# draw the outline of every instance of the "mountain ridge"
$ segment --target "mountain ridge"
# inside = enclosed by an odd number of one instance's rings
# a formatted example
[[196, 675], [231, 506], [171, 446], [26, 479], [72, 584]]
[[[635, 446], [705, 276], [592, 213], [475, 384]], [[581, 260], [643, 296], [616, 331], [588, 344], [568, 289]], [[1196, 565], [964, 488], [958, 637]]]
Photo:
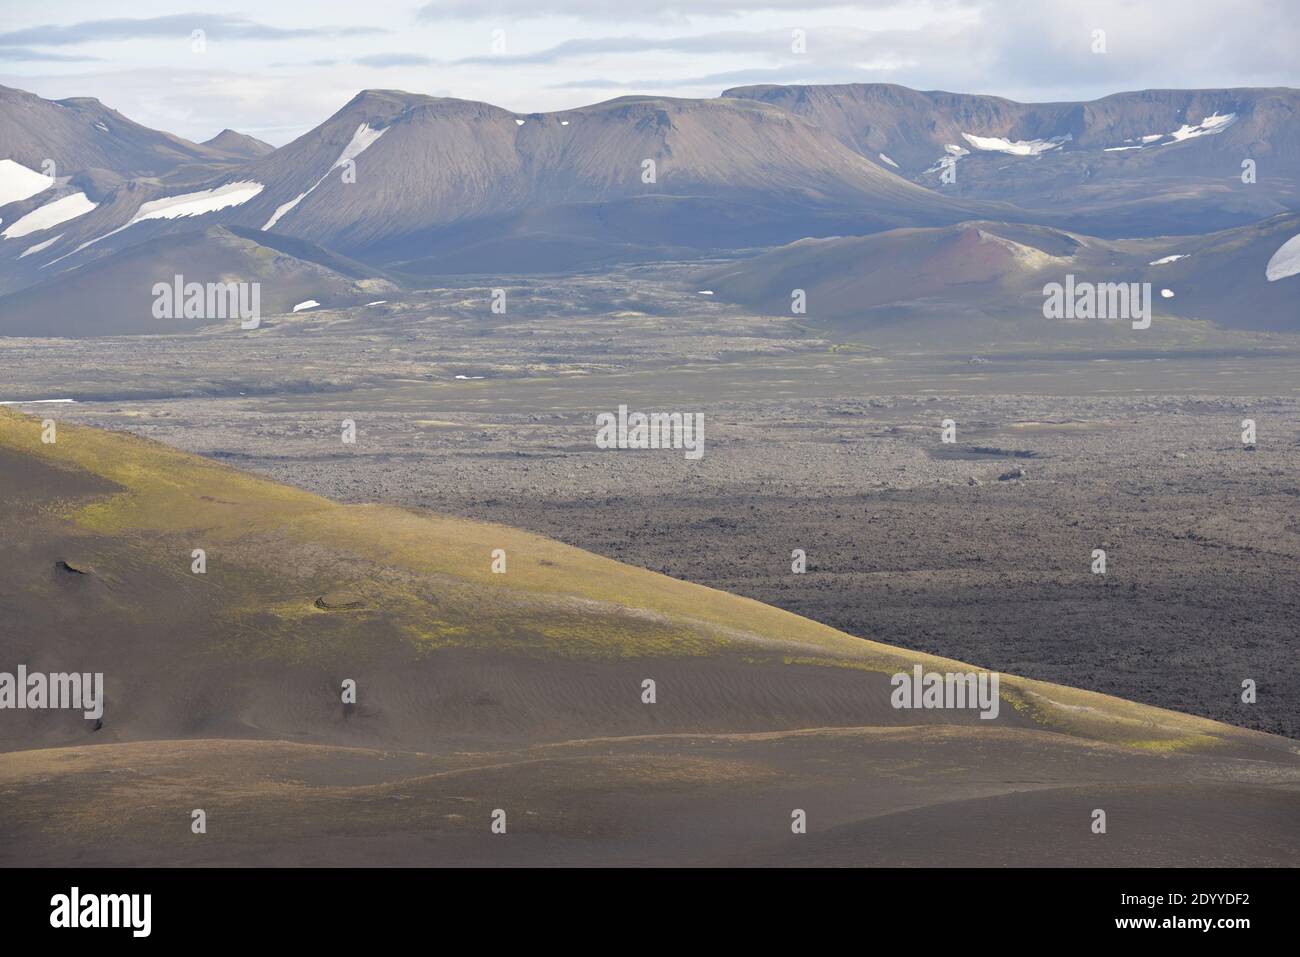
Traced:
[[[37, 168], [5, 158], [16, 198], [0, 208], [0, 230], [18, 229], [0, 242], [0, 295], [31, 287], [157, 238], [213, 225], [296, 237], [416, 283], [443, 275], [556, 273], [628, 263], [746, 254], [807, 238], [857, 236], [981, 221], [1065, 229], [1102, 239], [1202, 234], [1243, 227], [1300, 209], [1300, 93], [1286, 88], [1122, 92], [1087, 103], [1019, 104], [1005, 98], [918, 91], [886, 84], [736, 87], [710, 99], [627, 95], [568, 110], [522, 114], [483, 102], [385, 89], [363, 89], [321, 124], [275, 151], [230, 130], [202, 145], [135, 127], [91, 99], [52, 102], [7, 88], [0, 97], [0, 128], [16, 112], [50, 113], [52, 136], [74, 119], [74, 155], [102, 165], [62, 170], [45, 190]], [[1258, 181], [1244, 182], [1239, 155], [1249, 146], [1259, 162]], [[951, 159], [954, 182], [945, 182], [939, 157]]]

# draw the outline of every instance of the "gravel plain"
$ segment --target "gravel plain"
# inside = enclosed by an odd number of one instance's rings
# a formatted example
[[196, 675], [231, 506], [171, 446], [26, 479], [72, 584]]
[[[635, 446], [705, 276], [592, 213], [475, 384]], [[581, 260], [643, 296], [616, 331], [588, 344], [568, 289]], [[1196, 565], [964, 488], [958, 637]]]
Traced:
[[[246, 337], [231, 333], [88, 340], [0, 340], [6, 399], [75, 397], [76, 404], [24, 407], [74, 421], [126, 429], [346, 502], [382, 501], [523, 527], [612, 558], [768, 602], [861, 636], [1294, 737], [1300, 736], [1300, 658], [1300, 400], [1296, 353], [1287, 350], [1105, 356], [1058, 352], [977, 356], [867, 347], [832, 340], [790, 319], [746, 315], [643, 274], [583, 286], [537, 280], [520, 289], [508, 317], [487, 314], [485, 289], [456, 288], [370, 310], [287, 316]], [[705, 422], [705, 455], [691, 461], [679, 450], [598, 449], [595, 416], [621, 405], [634, 411], [701, 412]], [[1257, 424], [1254, 446], [1242, 442], [1242, 420]], [[1094, 548], [1106, 551], [1106, 573], [1093, 573]], [[356, 443], [341, 442], [344, 419], [356, 423]], [[806, 553], [806, 573], [792, 572], [793, 550]], [[1247, 679], [1258, 687], [1254, 704], [1240, 700]], [[956, 423], [955, 442], [942, 441], [942, 422]]]

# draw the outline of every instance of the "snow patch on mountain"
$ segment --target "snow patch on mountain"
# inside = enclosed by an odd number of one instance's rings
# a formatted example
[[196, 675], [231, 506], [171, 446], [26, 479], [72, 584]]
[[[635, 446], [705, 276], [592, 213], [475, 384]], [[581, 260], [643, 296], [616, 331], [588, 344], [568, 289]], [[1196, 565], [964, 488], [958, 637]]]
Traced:
[[46, 264], [45, 268], [71, 256], [140, 222], [155, 219], [172, 219], [196, 216], [242, 204], [254, 198], [265, 188], [263, 184], [249, 181], [227, 183], [215, 188], [156, 199], [142, 204], [129, 222], [118, 228], [83, 243], [70, 252]]
[[1300, 234], [1297, 234], [1281, 246], [1273, 255], [1267, 264], [1265, 274], [1268, 281], [1275, 281], [1295, 275], [1300, 272]]
[[293, 209], [313, 190], [324, 180], [323, 175], [310, 189], [299, 194], [291, 200], [279, 206], [265, 224], [261, 227], [262, 231], [271, 230], [282, 217]]
[[927, 173], [937, 172], [944, 167], [946, 158], [951, 155], [954, 162], [965, 156], [969, 156], [971, 151], [959, 146], [955, 144], [945, 144], [944, 148], [946, 156], [940, 157], [931, 168], [925, 171]]
[[358, 128], [350, 141], [331, 168], [334, 169], [342, 166], [347, 162], [354, 159], [371, 146], [387, 131], [387, 127], [376, 129], [363, 122]]
[[34, 232], [42, 231], [93, 211], [99, 205], [89, 199], [83, 191], [50, 202], [30, 212], [5, 229], [1, 235], [6, 239], [24, 236]]
[[1112, 152], [1153, 148], [1208, 135], [1214, 135], [1222, 132], [1236, 122], [1237, 117], [1235, 113], [1220, 114], [1216, 112], [1206, 117], [1197, 124], [1185, 124], [1171, 133], [1151, 134], [1125, 139], [1124, 144], [1136, 144], [1104, 148], [1104, 152]]
[[249, 181], [230, 183], [211, 189], [153, 200], [143, 204], [127, 226], [151, 219], [173, 219], [201, 215], [245, 203], [257, 196], [264, 188], [263, 184]]
[[984, 151], [993, 151], [1022, 156], [1036, 156], [1048, 151], [1060, 148], [1065, 143], [1072, 139], [1071, 134], [1045, 139], [1011, 141], [1001, 137], [982, 137], [963, 132], [962, 137], [975, 148]]
[[10, 159], [0, 160], [0, 206], [26, 199], [45, 189], [52, 187], [54, 183], [53, 179]]
[[375, 129], [364, 123], [359, 125], [349, 142], [331, 167], [309, 188], [291, 200], [279, 206], [265, 224], [261, 228], [263, 232], [274, 227], [282, 217], [294, 209], [323, 182], [330, 173], [354, 159], [377, 141], [388, 128]]
[[1236, 120], [1236, 113], [1221, 115], [1217, 112], [1205, 118], [1198, 124], [1191, 125], [1185, 124], [1177, 130], [1169, 134], [1176, 142], [1207, 135], [1213, 135], [1221, 132], [1233, 124]]
[[20, 254], [19, 259], [38, 253], [48, 248], [61, 239], [64, 234], [59, 234], [52, 238], [36, 244], [30, 247]]

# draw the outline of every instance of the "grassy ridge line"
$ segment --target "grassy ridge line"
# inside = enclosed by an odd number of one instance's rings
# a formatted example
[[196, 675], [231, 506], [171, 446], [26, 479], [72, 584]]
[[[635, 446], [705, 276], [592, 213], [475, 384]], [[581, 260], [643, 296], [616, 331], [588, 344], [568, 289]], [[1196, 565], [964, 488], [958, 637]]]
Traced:
[[[516, 619], [533, 606], [543, 613], [566, 608], [546, 653], [637, 655], [766, 651], [786, 661], [892, 674], [919, 665], [930, 671], [971, 671], [973, 666], [856, 637], [762, 603], [626, 565], [516, 529], [385, 506], [341, 504], [138, 436], [61, 423], [57, 443], [42, 444], [40, 419], [0, 407], [0, 446], [94, 474], [123, 487], [123, 491], [71, 509], [66, 516], [84, 529], [106, 535], [197, 535], [259, 561], [266, 558], [264, 537], [272, 533], [290, 542], [326, 545], [406, 575], [438, 576], [466, 585], [471, 616], [456, 631], [492, 632], [494, 614]], [[1047, 730], [1156, 750], [1200, 749], [1245, 736], [1260, 741], [1279, 741], [1216, 722], [1096, 693], [1003, 674], [1002, 699]], [[385, 595], [410, 622], [433, 617], [413, 594], [394, 584]], [[509, 574], [492, 574], [489, 553], [496, 547], [508, 552]], [[653, 628], [617, 628], [614, 614], [649, 620]], [[568, 644], [569, 630], [585, 620], [593, 632]], [[424, 635], [418, 625], [409, 631], [413, 639], [437, 639], [436, 629]], [[247, 541], [261, 537], [255, 550]]]

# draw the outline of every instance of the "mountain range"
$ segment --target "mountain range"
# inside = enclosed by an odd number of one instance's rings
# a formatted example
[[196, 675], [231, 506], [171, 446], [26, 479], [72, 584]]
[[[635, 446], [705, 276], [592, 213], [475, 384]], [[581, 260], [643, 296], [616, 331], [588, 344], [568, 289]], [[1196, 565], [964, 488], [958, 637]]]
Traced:
[[[1048, 270], [1082, 264], [1052, 251], [1074, 243], [1093, 267], [1105, 263], [1118, 280], [1136, 281], [1160, 255], [1179, 256], [1157, 274], [1181, 280], [1183, 289], [1161, 305], [1176, 315], [1256, 329], [1300, 331], [1300, 310], [1294, 309], [1295, 255], [1283, 252], [1300, 206], [1300, 90], [1248, 89], [1122, 93], [1089, 103], [1022, 104], [996, 97], [917, 91], [888, 84], [738, 87], [709, 100], [632, 96], [556, 113], [520, 114], [483, 103], [385, 90], [364, 90], [318, 127], [278, 149], [228, 129], [202, 145], [143, 127], [88, 97], [53, 101], [0, 87], [0, 332], [75, 335], [142, 330], [135, 300], [111, 306], [103, 324], [70, 319], [69, 273], [121, 288], [135, 282], [147, 249], [174, 244], [191, 252], [187, 266], [198, 281], [261, 280], [278, 308], [301, 293], [287, 277], [311, 274], [331, 255], [351, 265], [312, 298], [331, 306], [351, 303], [358, 278], [420, 286], [444, 277], [594, 270], [615, 264], [724, 257], [738, 261], [719, 276], [720, 293], [739, 302], [773, 309], [767, 290], [831, 283], [846, 292], [831, 314], [927, 298], [939, 287], [979, 288], [1025, 292]], [[228, 262], [232, 238], [277, 250], [275, 236], [307, 245], [278, 248], [273, 274]], [[907, 260], [908, 267], [881, 274], [880, 263]], [[980, 236], [1002, 239], [995, 257]]]
[[[1040, 214], [1040, 220], [1111, 238], [1218, 230], [1296, 208], [1300, 190], [1300, 90], [1284, 89], [1156, 90], [1120, 93], [1092, 102], [1023, 104], [998, 97], [917, 91], [889, 84], [853, 84], [836, 86], [760, 86], [729, 89], [722, 96], [770, 103], [815, 123], [865, 158], [925, 186], [940, 187], [940, 160], [950, 156], [957, 168], [955, 180], [944, 189], [955, 196], [1006, 201]], [[1255, 183], [1241, 183], [1242, 163], [1248, 159], [1255, 164]]]

